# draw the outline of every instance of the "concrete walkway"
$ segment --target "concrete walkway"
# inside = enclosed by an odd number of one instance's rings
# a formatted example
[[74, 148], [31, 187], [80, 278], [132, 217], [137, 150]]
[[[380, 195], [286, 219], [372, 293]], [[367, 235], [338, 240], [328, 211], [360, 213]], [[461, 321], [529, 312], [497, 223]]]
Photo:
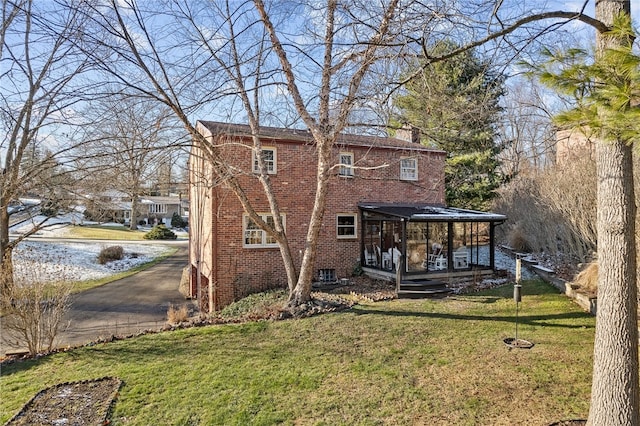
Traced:
[[[145, 270], [133, 275], [83, 292], [73, 296], [71, 308], [67, 314], [64, 322], [69, 324], [67, 330], [59, 334], [56, 340], [56, 347], [61, 348], [82, 345], [101, 338], [116, 335], [126, 335], [149, 329], [160, 329], [166, 324], [168, 308], [173, 305], [191, 304], [178, 291], [183, 268], [188, 264], [187, 244], [181, 244], [176, 253], [163, 261]], [[8, 348], [3, 345], [3, 353], [18, 349]]]

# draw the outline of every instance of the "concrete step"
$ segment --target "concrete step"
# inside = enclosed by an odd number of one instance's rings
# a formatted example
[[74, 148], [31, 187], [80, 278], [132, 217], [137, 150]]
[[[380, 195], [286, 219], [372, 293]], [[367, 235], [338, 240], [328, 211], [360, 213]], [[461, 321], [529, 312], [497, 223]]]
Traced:
[[398, 298], [410, 298], [414, 299], [423, 298], [429, 298], [442, 297], [452, 292], [452, 290], [447, 288], [436, 288], [429, 290], [402, 290], [398, 291]]

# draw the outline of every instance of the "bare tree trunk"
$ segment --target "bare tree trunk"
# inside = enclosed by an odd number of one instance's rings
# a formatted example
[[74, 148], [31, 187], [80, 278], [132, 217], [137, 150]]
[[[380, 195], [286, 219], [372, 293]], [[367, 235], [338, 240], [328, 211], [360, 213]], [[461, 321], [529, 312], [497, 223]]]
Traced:
[[331, 165], [330, 161], [331, 147], [333, 145], [326, 141], [319, 145], [320, 150], [317, 167], [317, 174], [316, 191], [314, 203], [306, 239], [306, 247], [303, 258], [299, 276], [295, 288], [290, 292], [289, 301], [289, 306], [297, 306], [310, 300], [313, 274], [317, 252], [317, 244], [325, 210], [326, 202], [326, 198], [328, 191], [329, 172]]
[[9, 224], [8, 203], [3, 200], [0, 200], [0, 266], [2, 266], [4, 261], [5, 255], [9, 247]]
[[[596, 160], [598, 180], [597, 221], [599, 274], [598, 279], [598, 307], [595, 340], [592, 391], [588, 425], [637, 425], [640, 420], [639, 397], [638, 348], [637, 285], [635, 234], [635, 216], [636, 210], [633, 189], [632, 147], [621, 140], [613, 142], [599, 141], [596, 146]], [[596, 18], [610, 26], [618, 13], [630, 13], [630, 1], [601, 0], [596, 2]], [[599, 53], [614, 42], [605, 35], [599, 33], [598, 42]]]
[[138, 207], [138, 196], [134, 195], [131, 200], [131, 201], [130, 224], [129, 229], [133, 231], [138, 229], [137, 220], [138, 222], [138, 213], [137, 215]]

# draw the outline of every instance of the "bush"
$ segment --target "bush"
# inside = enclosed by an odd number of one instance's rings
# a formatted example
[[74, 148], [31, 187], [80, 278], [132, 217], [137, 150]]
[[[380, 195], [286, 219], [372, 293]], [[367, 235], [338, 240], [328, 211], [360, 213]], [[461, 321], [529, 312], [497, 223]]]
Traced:
[[178, 324], [187, 321], [189, 317], [188, 307], [184, 304], [178, 308], [173, 305], [170, 306], [167, 313], [167, 322], [170, 324]]
[[147, 224], [146, 220], [143, 219], [138, 221], [138, 225], [142, 226], [146, 226]]
[[523, 231], [516, 225], [511, 231], [508, 236], [508, 243], [511, 248], [518, 252], [523, 252], [527, 253], [532, 251], [529, 243]]
[[171, 219], [171, 226], [175, 228], [182, 228], [186, 226], [187, 226], [187, 221], [186, 221], [176, 212], [174, 212]]
[[0, 277], [2, 277], [3, 290], [0, 294], [0, 306], [2, 313], [2, 332], [0, 338], [5, 348], [18, 347], [26, 347], [31, 355], [53, 350], [57, 334], [65, 329], [64, 317], [70, 306], [70, 297], [72, 286], [64, 276], [64, 271], [61, 272], [60, 282], [51, 283], [39, 276], [39, 270], [34, 266], [38, 263], [27, 262], [27, 266], [17, 270], [14, 279], [7, 280], [6, 275], [14, 275], [10, 267], [0, 267]]
[[40, 211], [42, 215], [49, 217], [56, 217], [59, 211], [59, 205], [53, 201], [48, 201], [42, 206]]
[[146, 233], [143, 238], [145, 239], [158, 240], [172, 240], [177, 238], [177, 235], [170, 230], [164, 225], [157, 225], [152, 228], [152, 230]]
[[105, 264], [112, 261], [120, 260], [123, 258], [124, 252], [122, 246], [110, 246], [102, 249], [98, 256], [98, 264]]
[[585, 269], [579, 273], [572, 284], [572, 286], [576, 286], [579, 292], [587, 295], [593, 297], [597, 296], [598, 262], [591, 262]]

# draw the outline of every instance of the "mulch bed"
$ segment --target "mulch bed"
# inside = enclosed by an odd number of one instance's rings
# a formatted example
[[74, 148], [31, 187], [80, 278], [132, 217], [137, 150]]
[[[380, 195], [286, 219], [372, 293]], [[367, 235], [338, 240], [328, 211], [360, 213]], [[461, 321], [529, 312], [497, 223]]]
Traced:
[[122, 383], [120, 379], [111, 377], [107, 377], [99, 379], [59, 384], [39, 391], [5, 426], [40, 425], [62, 425], [67, 426], [102, 425], [107, 424], [111, 406], [116, 397]]

